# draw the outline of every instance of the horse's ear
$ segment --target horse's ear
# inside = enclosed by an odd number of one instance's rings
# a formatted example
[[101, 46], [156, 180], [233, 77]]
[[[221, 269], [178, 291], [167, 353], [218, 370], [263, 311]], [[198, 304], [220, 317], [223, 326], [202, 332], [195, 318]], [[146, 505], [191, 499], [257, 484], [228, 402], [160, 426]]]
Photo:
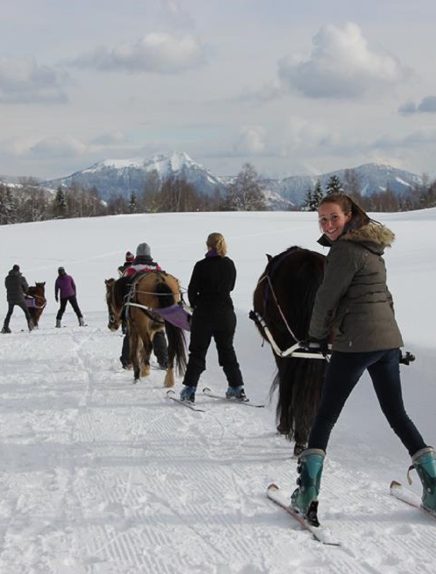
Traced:
[[273, 256], [269, 254], [266, 254], [266, 255], [268, 262], [272, 260]]

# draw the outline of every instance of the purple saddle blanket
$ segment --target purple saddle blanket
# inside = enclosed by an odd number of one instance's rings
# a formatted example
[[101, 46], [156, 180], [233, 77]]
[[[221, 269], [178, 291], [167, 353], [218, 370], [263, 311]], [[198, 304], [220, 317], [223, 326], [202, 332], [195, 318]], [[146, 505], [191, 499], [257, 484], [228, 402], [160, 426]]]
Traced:
[[153, 311], [161, 316], [164, 320], [181, 329], [188, 331], [190, 331], [190, 327], [191, 315], [185, 308], [178, 304], [173, 305], [168, 307], [153, 309]]
[[36, 306], [35, 297], [27, 296], [26, 295], [25, 300], [26, 307], [31, 308], [37, 307]]

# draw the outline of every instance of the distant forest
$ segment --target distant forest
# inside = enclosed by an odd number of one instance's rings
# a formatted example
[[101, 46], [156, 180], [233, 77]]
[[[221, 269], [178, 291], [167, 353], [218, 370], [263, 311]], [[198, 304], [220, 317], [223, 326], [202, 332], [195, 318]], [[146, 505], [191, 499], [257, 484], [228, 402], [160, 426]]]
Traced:
[[[114, 195], [108, 200], [103, 200], [96, 188], [86, 189], [74, 184], [68, 187], [60, 187], [54, 192], [48, 191], [32, 178], [22, 178], [17, 186], [0, 183], [0, 225], [25, 222], [134, 213], [145, 213], [211, 211], [264, 211], [269, 210], [262, 181], [251, 164], [245, 164], [240, 172], [224, 193], [217, 193], [211, 196], [201, 193], [183, 179], [169, 179], [162, 183], [156, 183], [152, 186], [145, 186], [141, 194], [132, 193], [128, 198], [121, 195]], [[336, 176], [331, 177], [324, 190], [318, 180], [313, 189], [308, 189], [303, 205], [289, 209], [295, 211], [299, 210], [310, 211], [316, 210], [320, 200], [324, 195], [336, 192], [348, 193], [364, 210], [374, 212], [391, 212], [415, 210], [436, 206], [436, 181], [427, 181], [410, 189], [408, 193], [398, 195], [389, 189], [367, 196], [361, 194], [358, 180], [353, 174], [353, 170], [347, 170], [343, 182]]]

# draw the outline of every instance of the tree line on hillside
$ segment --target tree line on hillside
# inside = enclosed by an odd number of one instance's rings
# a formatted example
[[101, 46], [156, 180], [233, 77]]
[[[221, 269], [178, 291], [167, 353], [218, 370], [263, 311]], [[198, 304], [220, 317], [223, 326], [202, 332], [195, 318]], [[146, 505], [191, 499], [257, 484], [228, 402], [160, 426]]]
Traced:
[[[252, 164], [246, 163], [234, 180], [221, 192], [217, 190], [213, 195], [202, 194], [184, 179], [172, 177], [161, 183], [157, 173], [151, 173], [141, 193], [137, 194], [132, 192], [127, 198], [120, 194], [114, 195], [108, 200], [103, 200], [95, 187], [89, 189], [73, 183], [67, 187], [59, 186], [56, 192], [48, 191], [32, 178], [23, 178], [14, 186], [0, 183], [0, 225], [15, 223], [59, 219], [133, 213], [184, 212], [207, 211], [262, 211], [268, 209], [264, 191], [264, 184]], [[316, 210], [320, 200], [326, 194], [337, 192], [347, 193], [367, 211], [404, 211], [436, 206], [436, 181], [432, 182], [426, 181], [422, 184], [399, 196], [389, 189], [369, 196], [362, 195], [358, 178], [354, 170], [346, 170], [342, 182], [336, 175], [330, 178], [324, 190], [319, 179], [313, 188], [308, 189], [303, 206], [292, 209]]]
[[306, 211], [316, 211], [321, 200], [325, 195], [329, 195], [333, 193], [344, 193], [348, 195], [366, 211], [377, 212], [394, 212], [415, 210], [427, 208], [436, 206], [436, 181], [431, 182], [424, 176], [422, 184], [411, 187], [409, 191], [401, 194], [397, 194], [388, 186], [386, 190], [373, 193], [370, 195], [363, 195], [361, 190], [362, 188], [357, 173], [353, 170], [345, 170], [343, 181], [336, 174], [330, 177], [324, 190], [319, 179], [314, 187], [308, 189], [302, 209]]

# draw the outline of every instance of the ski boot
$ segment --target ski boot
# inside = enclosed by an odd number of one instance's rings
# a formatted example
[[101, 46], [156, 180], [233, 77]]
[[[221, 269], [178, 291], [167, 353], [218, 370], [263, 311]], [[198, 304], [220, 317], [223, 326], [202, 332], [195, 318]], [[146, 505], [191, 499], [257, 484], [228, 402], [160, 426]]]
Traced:
[[300, 475], [297, 480], [298, 487], [293, 493], [291, 497], [291, 507], [305, 518], [312, 526], [319, 526], [318, 516], [317, 518], [318, 499], [321, 477], [325, 455], [324, 451], [320, 449], [306, 449], [299, 458], [297, 470]]
[[195, 401], [195, 397], [196, 387], [190, 386], [185, 386], [181, 392], [180, 396], [180, 400], [184, 401], [188, 401], [194, 403]]
[[[422, 507], [434, 514], [436, 514], [436, 451], [431, 447], [426, 447], [415, 453], [412, 458], [412, 464], [408, 471], [415, 468], [421, 481], [423, 487], [422, 500]], [[408, 480], [410, 484], [412, 483], [408, 472]]]
[[233, 387], [229, 386], [227, 390], [226, 391], [226, 395], [225, 395], [227, 399], [235, 398], [235, 399], [243, 401], [246, 401], [247, 399], [243, 385], [239, 385], [241, 386]]

